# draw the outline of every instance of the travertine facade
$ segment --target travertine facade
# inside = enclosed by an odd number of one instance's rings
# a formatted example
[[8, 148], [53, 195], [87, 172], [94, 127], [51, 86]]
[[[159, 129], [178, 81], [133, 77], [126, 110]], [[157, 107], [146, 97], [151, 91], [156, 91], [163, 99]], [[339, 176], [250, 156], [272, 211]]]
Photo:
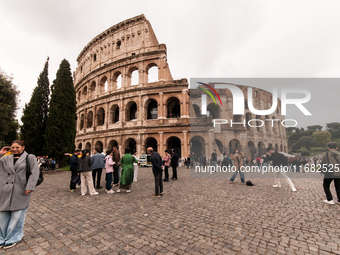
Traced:
[[[213, 150], [216, 150], [219, 155], [224, 152], [228, 154], [232, 152], [236, 148], [241, 149], [249, 157], [253, 158], [257, 155], [264, 155], [266, 147], [272, 147], [279, 151], [288, 152], [286, 131], [281, 122], [285, 119], [281, 114], [281, 101], [277, 98], [277, 107], [273, 113], [269, 115], [261, 116], [254, 115], [248, 108], [248, 86], [229, 84], [235, 86], [242, 90], [244, 97], [244, 115], [233, 115], [233, 96], [229, 89], [217, 89], [223, 105], [222, 107], [218, 104], [216, 105], [210, 97], [207, 97], [207, 107], [208, 115], [201, 115], [201, 100], [202, 90], [195, 89], [190, 91], [191, 115], [191, 128], [190, 132], [191, 150], [197, 155], [203, 155], [210, 156]], [[273, 102], [272, 93], [258, 88], [252, 88], [253, 105], [255, 109], [261, 110], [270, 109]], [[219, 124], [214, 127], [212, 119], [221, 119], [229, 122], [225, 124]], [[218, 83], [211, 83], [209, 85], [213, 87]], [[230, 122], [239, 123], [231, 126]]]
[[[152, 146], [163, 154], [165, 149], [176, 148], [183, 156], [189, 153], [189, 106], [188, 83], [186, 79], [173, 80], [167, 63], [166, 46], [159, 43], [149, 22], [143, 14], [122, 22], [108, 29], [97, 36], [82, 50], [77, 59], [78, 66], [74, 74], [74, 82], [77, 95], [77, 121], [76, 148], [83, 149], [89, 149], [93, 152], [95, 147], [105, 150], [118, 144], [122, 153], [127, 146], [137, 151], [138, 154], [145, 153], [147, 147]], [[149, 76], [153, 69], [154, 77]]]
[[[175, 148], [183, 158], [190, 155], [190, 149], [198, 155], [210, 155], [215, 148], [220, 152], [228, 152], [235, 147], [244, 147], [249, 156], [271, 145], [282, 151], [287, 151], [285, 129], [277, 125], [273, 128], [266, 126], [258, 128], [252, 128], [240, 126], [231, 128], [227, 126], [216, 128], [211, 128], [211, 118], [238, 118], [232, 115], [232, 95], [226, 90], [220, 94], [225, 103], [222, 109], [209, 102], [208, 109], [211, 113], [210, 117], [197, 116], [199, 104], [195, 104], [195, 93], [192, 97], [191, 107], [187, 79], [173, 80], [167, 62], [166, 46], [159, 43], [149, 22], [143, 14], [122, 22], [108, 29], [97, 36], [86, 45], [77, 58], [78, 66], [74, 74], [74, 82], [77, 95], [77, 119], [76, 148], [93, 150], [97, 147], [105, 151], [118, 144], [121, 154], [127, 146], [136, 150], [138, 154], [145, 153], [147, 147], [153, 147], [163, 155], [164, 150]], [[257, 89], [258, 95], [254, 95], [255, 107], [268, 107], [271, 103], [271, 93]], [[190, 115], [192, 123], [199, 122], [209, 123], [210, 126], [200, 125], [200, 129], [190, 130]], [[246, 109], [245, 119], [254, 118]], [[279, 118], [279, 108], [276, 115], [271, 115], [267, 118]], [[240, 86], [244, 92], [247, 86]], [[243, 117], [239, 117], [237, 121], [242, 121]]]

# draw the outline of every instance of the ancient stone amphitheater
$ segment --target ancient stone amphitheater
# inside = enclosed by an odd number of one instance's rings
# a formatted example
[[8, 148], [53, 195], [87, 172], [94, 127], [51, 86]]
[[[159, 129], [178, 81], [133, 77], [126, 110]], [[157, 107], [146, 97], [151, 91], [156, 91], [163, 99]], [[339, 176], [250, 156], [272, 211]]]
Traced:
[[[190, 149], [198, 155], [210, 155], [215, 148], [221, 153], [224, 151], [228, 153], [231, 147], [247, 147], [249, 153], [253, 154], [261, 148], [271, 145], [286, 152], [286, 138], [284, 128], [277, 127], [272, 129], [268, 127], [254, 128], [245, 127], [225, 128], [216, 133], [211, 127], [208, 131], [201, 130], [190, 135], [190, 122], [206, 122], [208, 118], [226, 116], [230, 117], [227, 108], [222, 109], [209, 105], [210, 116], [199, 116], [194, 100], [190, 106], [190, 100], [187, 79], [173, 80], [167, 61], [167, 52], [166, 45], [159, 43], [149, 22], [143, 14], [117, 24], [104, 31], [89, 42], [80, 53], [77, 59], [78, 65], [74, 74], [74, 84], [77, 96], [77, 109], [76, 148], [89, 150], [93, 152], [94, 148], [99, 148], [105, 151], [113, 146], [118, 145], [122, 153], [127, 146], [139, 154], [145, 153], [147, 147], [152, 147], [163, 154], [164, 150], [175, 148], [183, 158], [190, 155]], [[263, 96], [255, 98], [260, 104], [260, 98], [266, 102], [270, 102], [270, 92], [258, 91]], [[228, 92], [224, 92], [224, 100], [228, 100]]]

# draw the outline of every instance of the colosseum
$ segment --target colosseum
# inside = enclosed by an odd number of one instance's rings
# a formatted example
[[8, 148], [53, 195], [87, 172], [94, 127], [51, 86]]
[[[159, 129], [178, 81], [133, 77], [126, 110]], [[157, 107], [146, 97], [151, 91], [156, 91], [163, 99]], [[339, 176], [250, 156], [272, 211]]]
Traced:
[[105, 150], [114, 146], [118, 145], [122, 153], [125, 147], [129, 147], [141, 154], [150, 146], [161, 152], [168, 148], [174, 148], [184, 155], [189, 153], [189, 132], [190, 125], [188, 83], [187, 79], [173, 80], [167, 61], [167, 52], [166, 45], [159, 43], [149, 22], [143, 14], [122, 22], [111, 27], [97, 36], [86, 45], [77, 58], [78, 65], [74, 74], [74, 82], [77, 95], [77, 118], [76, 147], [80, 149], [88, 149], [92, 151], [96, 147]]
[[[286, 151], [286, 137], [284, 128], [278, 126], [271, 128], [266, 126], [257, 128], [247, 127], [232, 127], [212, 128], [211, 124], [206, 124], [213, 118], [230, 117], [232, 108], [230, 91], [225, 90], [222, 94], [222, 98], [227, 104], [221, 108], [209, 102], [208, 109], [210, 116], [201, 116], [195, 102], [197, 93], [193, 92], [190, 100], [188, 79], [173, 80], [167, 61], [167, 50], [165, 44], [159, 44], [150, 23], [143, 14], [115, 25], [104, 31], [89, 42], [80, 53], [77, 59], [78, 65], [74, 74], [74, 84], [77, 96], [77, 107], [76, 148], [89, 150], [93, 152], [94, 148], [105, 150], [117, 145], [122, 153], [127, 146], [139, 154], [145, 153], [147, 147], [152, 147], [163, 154], [165, 149], [176, 149], [182, 158], [190, 155], [192, 150], [198, 155], [209, 154], [215, 149], [221, 152], [229, 152], [232, 147], [246, 147], [251, 155], [272, 144], [282, 151]], [[269, 104], [271, 95], [268, 91], [257, 90], [258, 97], [255, 96], [256, 103], [261, 106]], [[196, 127], [190, 132], [190, 124]], [[251, 118], [249, 111], [244, 117]], [[234, 116], [235, 120], [241, 116]], [[246, 85], [241, 87], [246, 90]]]

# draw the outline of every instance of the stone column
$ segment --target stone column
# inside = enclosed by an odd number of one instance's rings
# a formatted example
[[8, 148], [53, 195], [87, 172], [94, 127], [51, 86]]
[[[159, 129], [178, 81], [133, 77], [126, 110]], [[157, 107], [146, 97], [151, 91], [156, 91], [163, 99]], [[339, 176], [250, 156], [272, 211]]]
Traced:
[[188, 90], [186, 89], [182, 91], [182, 104], [180, 105], [183, 105], [181, 111], [181, 118], [189, 118], [189, 114], [188, 113], [189, 111], [187, 102], [188, 92], [187, 94]]
[[106, 130], [108, 129], [109, 121], [109, 102], [107, 102], [106, 105], [106, 111], [104, 112], [106, 112], [105, 116], [105, 120]]
[[160, 136], [158, 144], [159, 149], [158, 147], [159, 151], [157, 152], [162, 153], [165, 151], [164, 146], [164, 141], [163, 141], [164, 139], [163, 134], [164, 136], [164, 132], [158, 132], [159, 134], [159, 138]]
[[164, 96], [163, 92], [160, 92], [159, 95], [159, 99], [158, 114], [158, 119], [162, 119], [166, 118], [164, 116]]
[[142, 125], [142, 118], [143, 108], [142, 101], [142, 97], [140, 94], [138, 97], [137, 113], [137, 124], [138, 126]]
[[191, 154], [189, 153], [188, 152], [188, 136], [187, 138], [188, 132], [186, 131], [182, 131], [183, 135], [183, 142], [184, 146], [183, 147], [182, 157], [186, 157]]

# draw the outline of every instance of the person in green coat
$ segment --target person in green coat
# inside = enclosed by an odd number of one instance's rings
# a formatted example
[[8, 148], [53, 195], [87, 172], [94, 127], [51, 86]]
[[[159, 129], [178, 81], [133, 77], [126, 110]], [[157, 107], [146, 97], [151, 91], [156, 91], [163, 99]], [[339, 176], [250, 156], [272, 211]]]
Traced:
[[133, 162], [139, 163], [138, 162], [138, 160], [134, 157], [131, 154], [131, 150], [130, 148], [126, 148], [125, 151], [125, 153], [121, 159], [122, 169], [121, 177], [120, 181], [119, 188], [116, 192], [120, 193], [120, 189], [126, 189], [127, 191], [126, 190], [127, 193], [131, 192], [131, 186], [133, 182], [134, 174], [134, 169]]

